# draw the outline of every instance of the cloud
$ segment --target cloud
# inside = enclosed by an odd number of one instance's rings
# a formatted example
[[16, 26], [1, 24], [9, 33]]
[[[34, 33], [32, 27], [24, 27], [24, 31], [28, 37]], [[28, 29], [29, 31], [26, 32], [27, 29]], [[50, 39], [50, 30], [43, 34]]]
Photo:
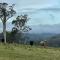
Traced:
[[[17, 5], [15, 7], [17, 8], [15, 8], [18, 14], [16, 15], [23, 14], [24, 13], [29, 15], [31, 18], [31, 20], [29, 22], [30, 26], [32, 24], [36, 25], [34, 24], [38, 25], [39, 23], [44, 24], [55, 24], [60, 22], [60, 17], [59, 19], [60, 13], [60, 4], [59, 0], [18, 0], [20, 1], [16, 0], [0, 0], [0, 2], [6, 2], [10, 4], [16, 3], [15, 4]], [[53, 20], [54, 20], [54, 21], [53, 22]]]

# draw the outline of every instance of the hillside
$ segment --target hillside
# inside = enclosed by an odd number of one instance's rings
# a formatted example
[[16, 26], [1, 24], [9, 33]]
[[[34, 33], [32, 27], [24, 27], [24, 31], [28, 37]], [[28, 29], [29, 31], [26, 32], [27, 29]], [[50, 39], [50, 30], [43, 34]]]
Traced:
[[50, 46], [59, 47], [60, 47], [60, 34], [57, 34], [53, 36], [48, 39], [48, 43]]
[[24, 35], [30, 39], [28, 40], [39, 41], [44, 40], [51, 37], [57, 35], [54, 33], [44, 33], [36, 34], [32, 33], [28, 33]]
[[19, 45], [13, 44], [15, 45], [11, 44], [9, 44], [3, 45], [5, 44], [0, 44], [0, 60], [60, 60], [60, 48], [47, 48], [35, 47], [36, 46], [31, 47], [26, 45]]

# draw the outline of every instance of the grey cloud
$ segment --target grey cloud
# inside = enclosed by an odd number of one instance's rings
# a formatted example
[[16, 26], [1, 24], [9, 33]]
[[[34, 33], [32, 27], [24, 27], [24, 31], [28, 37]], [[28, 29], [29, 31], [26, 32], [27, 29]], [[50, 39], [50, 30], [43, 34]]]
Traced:
[[35, 14], [41, 11], [45, 11], [46, 12], [50, 11], [55, 12], [60, 12], [60, 8], [40, 8], [36, 9], [32, 8], [24, 8], [26, 9], [22, 9], [18, 12], [20, 13], [24, 13], [31, 14]]

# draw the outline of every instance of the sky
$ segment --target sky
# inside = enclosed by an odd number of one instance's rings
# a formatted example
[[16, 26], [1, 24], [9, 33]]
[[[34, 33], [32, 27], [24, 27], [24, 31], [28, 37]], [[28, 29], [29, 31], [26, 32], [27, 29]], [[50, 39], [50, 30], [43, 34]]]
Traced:
[[[17, 13], [17, 15], [25, 14], [28, 14], [28, 17], [31, 18], [28, 22], [27, 24], [30, 25], [37, 25], [44, 24], [42, 25], [47, 24], [51, 25], [56, 24], [60, 24], [60, 0], [0, 0], [0, 2], [3, 2], [1, 3], [6, 2], [10, 5], [13, 4], [15, 4], [14, 10], [15, 9]], [[12, 21], [12, 17], [11, 19], [6, 22], [11, 22]], [[14, 16], [14, 18], [15, 18], [15, 17]]]

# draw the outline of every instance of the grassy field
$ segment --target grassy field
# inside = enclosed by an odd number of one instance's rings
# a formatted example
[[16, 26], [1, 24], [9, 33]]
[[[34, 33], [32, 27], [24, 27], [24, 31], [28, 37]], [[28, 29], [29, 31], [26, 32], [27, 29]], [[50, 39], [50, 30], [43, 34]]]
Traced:
[[0, 44], [0, 60], [60, 60], [60, 48], [45, 48], [37, 47], [33, 46], [33, 47], [25, 45], [21, 45], [13, 44], [9, 44], [3, 45], [5, 44]]

